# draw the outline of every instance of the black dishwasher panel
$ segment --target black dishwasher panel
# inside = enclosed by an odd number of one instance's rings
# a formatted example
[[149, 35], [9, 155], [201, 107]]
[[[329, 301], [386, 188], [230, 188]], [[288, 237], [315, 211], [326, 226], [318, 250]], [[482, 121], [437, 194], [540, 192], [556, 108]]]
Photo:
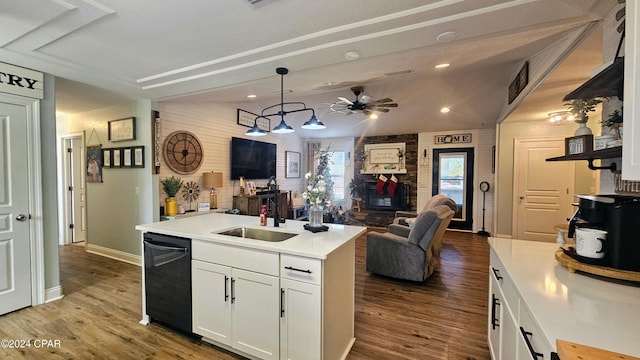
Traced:
[[191, 273], [191, 239], [152, 233], [145, 233], [144, 240], [145, 285], [146, 301], [146, 313], [150, 316], [151, 321], [155, 321], [189, 334], [192, 332]]

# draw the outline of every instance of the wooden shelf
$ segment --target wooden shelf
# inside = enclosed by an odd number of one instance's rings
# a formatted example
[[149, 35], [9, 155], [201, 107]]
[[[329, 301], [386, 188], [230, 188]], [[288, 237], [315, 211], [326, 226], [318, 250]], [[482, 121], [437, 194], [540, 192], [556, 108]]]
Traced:
[[566, 101], [574, 99], [584, 99], [602, 97], [608, 97], [617, 96], [621, 101], [623, 97], [624, 75], [624, 57], [617, 57], [612, 64], [587, 81], [582, 85], [564, 97], [562, 101]]
[[617, 147], [609, 148], [598, 150], [596, 150], [579, 154], [565, 155], [546, 159], [546, 161], [566, 161], [587, 160], [589, 163], [589, 169], [594, 170], [598, 170], [607, 169], [613, 172], [615, 172], [617, 168], [616, 163], [613, 163], [609, 166], [594, 166], [593, 163], [594, 160], [611, 158], [617, 158], [622, 156], [622, 147], [621, 146]]

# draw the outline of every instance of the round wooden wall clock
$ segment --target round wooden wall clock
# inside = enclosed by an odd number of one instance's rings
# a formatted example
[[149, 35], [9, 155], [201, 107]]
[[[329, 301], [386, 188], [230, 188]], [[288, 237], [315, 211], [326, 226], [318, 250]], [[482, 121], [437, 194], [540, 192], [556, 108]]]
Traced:
[[203, 150], [199, 140], [193, 133], [186, 131], [176, 131], [168, 135], [164, 143], [164, 157], [167, 164], [174, 172], [185, 175], [195, 173], [201, 165], [203, 160]]

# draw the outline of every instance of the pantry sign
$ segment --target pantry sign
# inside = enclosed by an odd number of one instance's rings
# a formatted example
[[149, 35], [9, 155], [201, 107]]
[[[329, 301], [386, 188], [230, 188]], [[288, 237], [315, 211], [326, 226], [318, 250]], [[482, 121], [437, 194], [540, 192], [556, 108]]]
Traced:
[[23, 96], [40, 99], [43, 99], [43, 90], [44, 86], [43, 79], [43, 73], [20, 67], [0, 62], [0, 92]]
[[462, 134], [458, 134], [440, 135], [436, 135], [434, 140], [436, 145], [437, 144], [446, 144], [467, 143], [471, 143], [471, 133], [466, 133]]

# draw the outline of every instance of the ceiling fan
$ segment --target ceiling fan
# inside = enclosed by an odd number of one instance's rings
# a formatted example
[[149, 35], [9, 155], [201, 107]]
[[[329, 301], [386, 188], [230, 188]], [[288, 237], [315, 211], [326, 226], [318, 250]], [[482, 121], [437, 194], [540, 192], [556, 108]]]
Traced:
[[339, 101], [330, 105], [330, 109], [335, 112], [343, 113], [347, 115], [355, 113], [362, 113], [366, 115], [370, 115], [375, 112], [381, 112], [386, 113], [393, 107], [398, 107], [398, 104], [389, 98], [385, 98], [377, 100], [373, 100], [370, 96], [363, 94], [362, 95], [363, 87], [352, 87], [351, 89], [355, 96], [355, 101], [352, 101], [344, 97], [338, 97]]

